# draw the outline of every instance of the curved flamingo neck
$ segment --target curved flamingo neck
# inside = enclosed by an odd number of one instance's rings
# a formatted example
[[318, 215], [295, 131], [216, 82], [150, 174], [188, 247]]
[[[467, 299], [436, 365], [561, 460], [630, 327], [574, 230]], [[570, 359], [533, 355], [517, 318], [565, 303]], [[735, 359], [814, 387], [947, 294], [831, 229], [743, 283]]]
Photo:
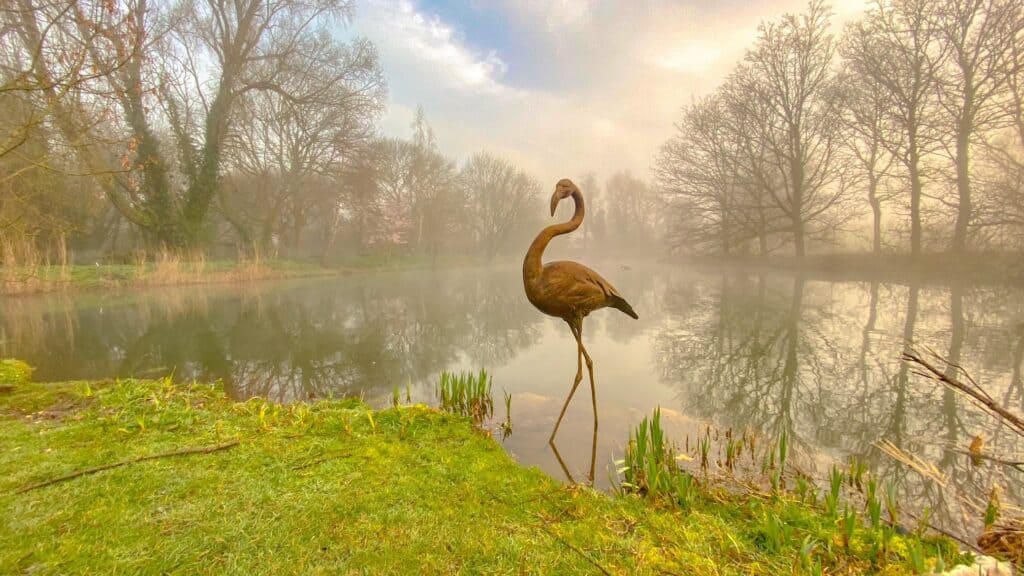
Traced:
[[584, 201], [581, 193], [577, 188], [571, 195], [574, 201], [575, 207], [574, 213], [571, 219], [565, 222], [548, 226], [541, 231], [532, 242], [526, 254], [523, 267], [524, 279], [527, 284], [540, 278], [542, 270], [542, 259], [543, 253], [551, 239], [557, 236], [569, 233], [575, 230], [582, 224], [585, 213]]

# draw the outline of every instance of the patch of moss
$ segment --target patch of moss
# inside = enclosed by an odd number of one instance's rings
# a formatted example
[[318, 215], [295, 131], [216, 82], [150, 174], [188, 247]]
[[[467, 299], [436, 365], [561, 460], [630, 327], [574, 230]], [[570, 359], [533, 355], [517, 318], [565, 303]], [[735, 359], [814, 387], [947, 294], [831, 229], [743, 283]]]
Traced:
[[33, 368], [26, 363], [22, 361], [14, 359], [0, 359], [0, 386], [5, 386], [12, 387], [22, 385], [30, 381]]
[[[176, 386], [167, 381], [118, 381], [103, 383], [27, 384], [0, 398], [0, 536], [0, 573], [365, 574], [433, 573], [546, 574], [777, 574], [801, 573], [801, 548], [808, 538], [818, 543], [814, 557], [832, 574], [909, 574], [911, 568], [897, 555], [881, 564], [873, 563], [860, 533], [848, 550], [834, 541], [835, 523], [814, 509], [786, 499], [705, 493], [684, 512], [635, 497], [622, 497], [559, 484], [536, 469], [519, 466], [489, 437], [474, 429], [469, 420], [419, 405], [374, 411], [354, 400], [281, 405], [255, 399], [240, 403], [229, 401], [217, 386]], [[239, 445], [214, 452], [153, 459], [82, 476], [18, 494], [17, 489], [81, 469], [184, 448], [221, 445], [234, 438]], [[767, 546], [763, 520], [771, 514], [785, 524], [785, 538]], [[47, 411], [46, 402], [64, 402], [72, 408], [59, 419], [23, 417]], [[924, 544], [938, 549], [949, 566], [958, 559], [955, 549], [937, 541]], [[896, 535], [899, 547], [912, 537]]]

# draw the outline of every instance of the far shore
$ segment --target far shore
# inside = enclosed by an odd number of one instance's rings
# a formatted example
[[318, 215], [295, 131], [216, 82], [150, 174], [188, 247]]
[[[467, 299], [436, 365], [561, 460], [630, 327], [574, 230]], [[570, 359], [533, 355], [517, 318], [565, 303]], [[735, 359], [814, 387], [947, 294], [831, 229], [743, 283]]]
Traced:
[[[492, 263], [456, 256], [434, 258], [407, 255], [393, 256], [374, 255], [347, 260], [337, 264], [323, 265], [317, 261], [292, 259], [248, 260], [163, 260], [133, 264], [79, 264], [66, 266], [46, 265], [27, 267], [0, 268], [0, 296], [106, 290], [138, 289], [150, 287], [249, 282], [280, 279], [336, 276], [369, 271], [407, 271], [439, 268], [488, 266]], [[844, 253], [807, 255], [803, 260], [791, 256], [709, 255], [670, 256], [630, 264], [616, 256], [602, 258], [598, 255], [581, 254], [582, 261], [615, 262], [624, 273], [652, 266], [672, 269], [687, 268], [702, 272], [796, 276], [808, 280], [952, 286], [1024, 286], [1024, 253], [988, 252], [956, 256], [943, 253], [928, 253], [915, 257], [908, 254], [880, 254]], [[501, 264], [518, 265], [518, 258], [510, 258]]]
[[809, 255], [802, 260], [787, 256], [773, 256], [766, 258], [750, 256], [697, 256], [668, 258], [662, 261], [667, 266], [694, 266], [702, 270], [750, 272], [772, 274], [798, 275], [806, 280], [880, 282], [899, 284], [962, 285], [1024, 285], [1024, 254], [1005, 252], [967, 253], [959, 256], [941, 253], [928, 253], [915, 257], [908, 254], [886, 254], [878, 255], [857, 253]]
[[0, 295], [8, 296], [50, 293], [132, 289], [157, 287], [249, 282], [280, 279], [336, 276], [368, 271], [409, 270], [429, 268], [438, 265], [466, 264], [462, 261], [447, 259], [438, 262], [418, 257], [397, 256], [393, 257], [375, 256], [348, 260], [339, 264], [323, 265], [316, 261], [292, 259], [246, 260], [207, 260], [189, 261], [173, 259], [133, 264], [80, 264], [64, 266], [46, 265], [27, 267], [0, 268]]

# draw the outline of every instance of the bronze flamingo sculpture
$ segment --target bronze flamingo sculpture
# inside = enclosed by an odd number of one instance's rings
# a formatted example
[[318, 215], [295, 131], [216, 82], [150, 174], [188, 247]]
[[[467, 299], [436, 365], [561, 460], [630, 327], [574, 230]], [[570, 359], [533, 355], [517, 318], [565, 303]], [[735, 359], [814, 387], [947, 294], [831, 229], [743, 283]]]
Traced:
[[637, 314], [630, 305], [609, 282], [594, 271], [578, 263], [570, 261], [557, 261], [542, 265], [543, 252], [552, 238], [574, 231], [583, 223], [585, 208], [581, 191], [570, 179], [562, 179], [557, 184], [549, 204], [552, 217], [560, 201], [571, 196], [575, 204], [575, 212], [569, 221], [544, 228], [533, 241], [526, 254], [523, 266], [523, 276], [525, 291], [530, 302], [543, 313], [563, 319], [568, 325], [577, 343], [577, 371], [572, 388], [562, 408], [549, 441], [553, 443], [564, 414], [582, 378], [582, 362], [585, 357], [592, 395], [595, 435], [598, 421], [593, 368], [593, 362], [582, 342], [583, 319], [593, 311], [606, 307], [613, 307], [637, 320]]

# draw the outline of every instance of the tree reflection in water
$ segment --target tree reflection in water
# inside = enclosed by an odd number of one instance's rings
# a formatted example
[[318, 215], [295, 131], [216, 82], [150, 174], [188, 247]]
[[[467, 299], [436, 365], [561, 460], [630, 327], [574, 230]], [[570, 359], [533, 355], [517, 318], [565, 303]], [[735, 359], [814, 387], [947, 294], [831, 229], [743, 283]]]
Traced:
[[500, 289], [502, 272], [479, 274], [402, 274], [400, 284], [383, 275], [348, 281], [318, 281], [294, 282], [252, 292], [224, 286], [162, 291], [84, 306], [66, 299], [25, 300], [17, 314], [4, 314], [3, 328], [9, 336], [0, 351], [23, 358], [41, 368], [36, 377], [46, 380], [143, 376], [173, 373], [178, 380], [222, 381], [229, 394], [237, 399], [258, 396], [284, 401], [351, 395], [373, 397], [389, 394], [394, 386], [426, 382], [468, 352], [480, 362], [502, 364], [536, 339], [537, 325], [522, 307], [512, 305], [518, 293]]
[[[970, 531], [978, 526], [990, 486], [997, 483], [1016, 505], [1024, 475], [988, 464], [976, 468], [962, 453], [976, 434], [985, 434], [988, 448], [1000, 454], [1018, 454], [1023, 446], [1011, 435], [999, 434], [997, 424], [952, 390], [915, 376], [899, 358], [905, 343], [914, 341], [940, 351], [955, 364], [961, 364], [1008, 404], [1021, 397], [1022, 330], [1011, 323], [1021, 316], [1019, 293], [995, 288], [931, 287], [849, 283], [835, 284], [792, 278], [739, 275], [723, 275], [716, 290], [705, 287], [687, 310], [669, 310], [662, 328], [654, 341], [659, 373], [665, 382], [678, 388], [683, 410], [724, 427], [753, 429], [776, 439], [785, 431], [797, 447], [799, 467], [823, 477], [834, 462], [844, 466], [851, 455], [865, 462], [885, 479], [895, 481], [902, 498], [919, 511], [928, 506], [938, 522]], [[874, 447], [883, 438], [937, 466], [950, 478], [945, 488], [898, 463]]]

